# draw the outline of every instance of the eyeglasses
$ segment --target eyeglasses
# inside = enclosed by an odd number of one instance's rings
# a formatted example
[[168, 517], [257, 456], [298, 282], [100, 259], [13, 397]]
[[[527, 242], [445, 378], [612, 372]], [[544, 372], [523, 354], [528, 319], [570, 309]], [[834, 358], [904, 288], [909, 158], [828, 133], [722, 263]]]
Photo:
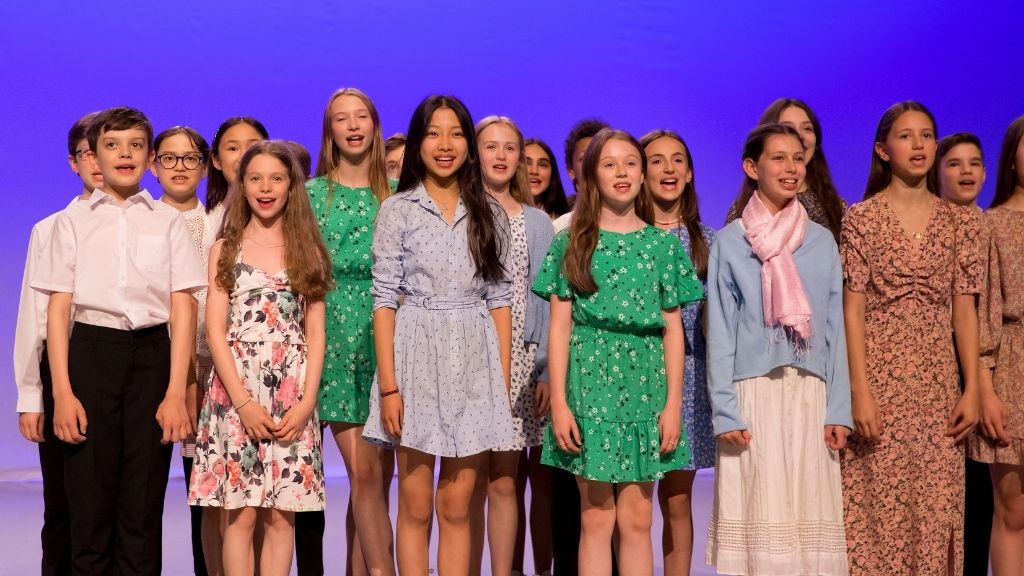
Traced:
[[174, 169], [180, 161], [186, 170], [195, 170], [202, 162], [202, 157], [198, 155], [191, 155], [178, 156], [170, 153], [162, 154], [157, 157], [162, 167], [166, 169]]
[[77, 160], [81, 160], [88, 157], [93, 157], [94, 155], [93, 150], [86, 148], [88, 149], [75, 149], [74, 156]]

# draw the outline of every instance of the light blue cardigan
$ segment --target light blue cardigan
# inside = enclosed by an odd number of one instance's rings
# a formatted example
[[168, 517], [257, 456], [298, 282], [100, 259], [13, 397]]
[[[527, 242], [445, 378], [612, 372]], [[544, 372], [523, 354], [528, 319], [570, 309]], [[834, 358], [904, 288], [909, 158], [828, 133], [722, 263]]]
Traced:
[[[526, 305], [525, 334], [525, 341], [538, 344], [535, 360], [535, 365], [540, 381], [548, 382], [547, 355], [548, 331], [550, 310], [548, 302], [528, 290]], [[529, 256], [529, 274], [527, 287], [532, 286], [536, 276], [542, 266], [549, 247], [554, 235], [554, 229], [548, 215], [539, 209], [524, 205], [523, 207]]]
[[787, 340], [772, 340], [772, 330], [764, 324], [761, 285], [761, 263], [745, 237], [741, 220], [736, 220], [717, 233], [709, 255], [707, 302], [707, 369], [714, 435], [746, 429], [738, 403], [736, 381], [765, 375], [781, 365], [799, 367], [822, 378], [826, 387], [826, 425], [841, 425], [852, 429], [850, 385], [842, 305], [842, 273], [839, 255], [833, 235], [825, 228], [813, 222], [808, 222], [804, 241], [793, 256], [811, 308], [813, 334], [804, 357], [798, 356]]

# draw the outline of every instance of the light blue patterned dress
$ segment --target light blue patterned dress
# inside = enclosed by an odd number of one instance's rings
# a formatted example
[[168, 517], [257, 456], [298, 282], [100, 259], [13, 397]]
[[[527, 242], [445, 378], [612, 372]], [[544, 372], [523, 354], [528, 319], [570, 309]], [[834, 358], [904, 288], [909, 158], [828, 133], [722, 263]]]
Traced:
[[[704, 300], [683, 305], [681, 313], [685, 337], [684, 398], [682, 419], [690, 442], [692, 460], [691, 464], [682, 468], [688, 470], [711, 468], [715, 466], [715, 441], [711, 420], [711, 409], [707, 386], [706, 363], [706, 346], [702, 315]], [[678, 237], [687, 253], [692, 255], [692, 247], [688, 230], [685, 226], [668, 231]], [[713, 242], [715, 231], [704, 224], [699, 224], [701, 231], [709, 250]], [[703, 287], [707, 290], [706, 281], [702, 281]]]
[[[444, 220], [439, 209], [421, 185], [415, 189], [395, 194], [380, 205], [373, 236], [373, 285], [374, 310], [384, 307], [397, 308], [394, 343], [395, 379], [403, 401], [404, 418], [400, 440], [386, 433], [380, 420], [379, 376], [375, 377], [370, 398], [370, 412], [362, 436], [378, 444], [403, 446], [440, 457], [464, 457], [511, 443], [514, 439], [510, 405], [500, 358], [497, 335], [489, 310], [510, 306], [511, 281], [485, 282], [477, 274], [467, 241], [468, 213], [460, 198], [452, 225]], [[508, 221], [499, 204], [491, 202], [503, 248], [509, 245]]]

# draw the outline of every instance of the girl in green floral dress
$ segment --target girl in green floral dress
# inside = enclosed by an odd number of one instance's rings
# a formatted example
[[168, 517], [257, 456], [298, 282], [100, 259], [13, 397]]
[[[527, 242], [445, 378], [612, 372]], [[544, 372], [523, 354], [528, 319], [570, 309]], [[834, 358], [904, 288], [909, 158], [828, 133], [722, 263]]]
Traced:
[[581, 497], [580, 573], [611, 574], [611, 537], [617, 527], [619, 568], [636, 573], [653, 573], [653, 551], [650, 532], [653, 482], [690, 462], [690, 452], [681, 422], [684, 345], [679, 305], [701, 299], [704, 291], [678, 238], [653, 226], [652, 202], [643, 185], [646, 161], [643, 149], [629, 133], [604, 129], [587, 146], [584, 158], [585, 187], [580, 192], [571, 228], [557, 234], [533, 286], [535, 293], [550, 300], [549, 365], [551, 393], [551, 420], [545, 435], [542, 462], [577, 474]]
[[319, 221], [320, 232], [331, 257], [335, 289], [326, 296], [327, 345], [318, 401], [318, 416], [328, 423], [342, 454], [351, 486], [348, 528], [354, 524], [355, 534], [349, 534], [349, 562], [355, 574], [367, 573], [388, 575], [395, 572], [391, 550], [392, 534], [386, 498], [392, 475], [393, 453], [362, 440], [362, 430], [368, 416], [369, 397], [376, 366], [372, 329], [371, 252], [373, 224], [381, 201], [390, 195], [384, 160], [384, 147], [378, 113], [370, 98], [353, 87], [336, 91], [329, 100], [324, 113], [321, 148], [316, 169], [316, 177], [307, 183], [312, 208]]

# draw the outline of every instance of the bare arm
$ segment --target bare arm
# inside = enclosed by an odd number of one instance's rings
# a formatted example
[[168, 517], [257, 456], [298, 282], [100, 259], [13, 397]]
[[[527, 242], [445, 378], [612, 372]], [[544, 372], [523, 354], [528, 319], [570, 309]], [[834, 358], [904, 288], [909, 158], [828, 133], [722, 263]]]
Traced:
[[979, 381], [979, 339], [977, 309], [974, 295], [954, 295], [952, 301], [952, 315], [954, 336], [956, 341], [960, 364], [964, 380], [964, 393], [951, 414], [947, 436], [954, 436], [954, 441], [958, 442], [965, 438], [977, 424], [979, 419], [980, 388]]
[[324, 361], [326, 343], [325, 326], [326, 318], [325, 303], [323, 299], [307, 302], [305, 307], [304, 326], [307, 355], [302, 399], [290, 407], [275, 429], [275, 434], [282, 442], [292, 442], [300, 438], [317, 404], [318, 392]]
[[679, 306], [662, 312], [665, 322], [663, 333], [663, 342], [667, 389], [665, 405], [659, 417], [660, 451], [666, 453], [674, 450], [681, 435], [682, 425], [682, 413], [685, 345], [685, 336], [682, 326]]
[[69, 377], [68, 364], [70, 313], [72, 299], [72, 293], [56, 292], [51, 294], [48, 305], [47, 318], [47, 354], [51, 372], [54, 402], [54, 431], [56, 436], [63, 441], [74, 444], [81, 443], [86, 439], [87, 425], [87, 417], [84, 408], [73, 392]]
[[163, 430], [162, 443], [177, 442], [185, 439], [192, 430], [191, 423], [185, 401], [187, 382], [195, 379], [187, 377], [195, 347], [194, 330], [195, 299], [189, 292], [179, 291], [171, 293], [170, 322], [170, 370], [168, 386], [163, 400], [157, 410], [155, 417]]
[[512, 345], [511, 326], [511, 307], [501, 307], [490, 310], [491, 317], [495, 324], [498, 339], [500, 356], [506, 387], [506, 391], [510, 393], [511, 381], [511, 349]]
[[879, 439], [881, 432], [881, 419], [879, 410], [870, 390], [867, 378], [866, 359], [865, 321], [866, 298], [863, 293], [853, 291], [844, 286], [843, 297], [844, 320], [851, 387], [851, 397], [853, 417], [856, 433], [868, 439]]
[[550, 319], [548, 349], [548, 363], [550, 379], [552, 431], [559, 448], [571, 453], [581, 452], [582, 440], [575, 419], [568, 405], [566, 390], [566, 380], [568, 368], [569, 345], [572, 327], [571, 310], [573, 301], [553, 295], [550, 298]]

